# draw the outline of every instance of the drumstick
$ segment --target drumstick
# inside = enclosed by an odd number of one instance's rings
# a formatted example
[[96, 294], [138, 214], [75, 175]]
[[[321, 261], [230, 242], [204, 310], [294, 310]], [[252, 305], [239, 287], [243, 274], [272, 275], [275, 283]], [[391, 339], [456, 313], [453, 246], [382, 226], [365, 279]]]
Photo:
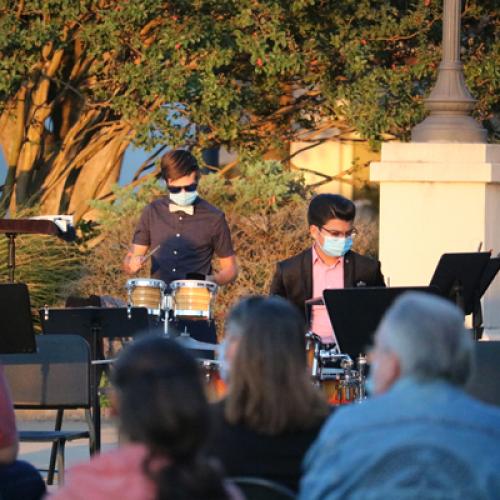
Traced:
[[143, 256], [143, 261], [145, 261], [150, 257], [159, 249], [161, 245], [157, 245], [156, 247], [149, 252]]

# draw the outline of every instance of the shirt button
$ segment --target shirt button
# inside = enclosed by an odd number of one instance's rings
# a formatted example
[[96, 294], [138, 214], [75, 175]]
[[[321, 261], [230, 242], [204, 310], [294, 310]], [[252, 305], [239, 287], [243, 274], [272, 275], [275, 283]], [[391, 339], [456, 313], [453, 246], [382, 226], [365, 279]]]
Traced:
[[176, 236], [178, 239], [180, 237], [180, 233], [177, 233]]
[[177, 253], [177, 250], [174, 250], [173, 253], [175, 255], [177, 255], [178, 251]]
[[183, 220], [183, 217], [181, 216], [179, 216], [179, 220]]
[[174, 269], [173, 267], [172, 272], [174, 272], [175, 274], [176, 270], [175, 267]]

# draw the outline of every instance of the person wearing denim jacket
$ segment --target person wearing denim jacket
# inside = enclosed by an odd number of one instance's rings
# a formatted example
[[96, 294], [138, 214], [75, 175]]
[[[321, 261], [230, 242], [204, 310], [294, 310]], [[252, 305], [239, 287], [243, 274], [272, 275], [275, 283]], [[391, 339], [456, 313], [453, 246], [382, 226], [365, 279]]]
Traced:
[[327, 421], [319, 436], [306, 455], [299, 496], [300, 500], [335, 499], [420, 499], [500, 499], [500, 408], [488, 405], [466, 395], [462, 388], [468, 378], [472, 361], [473, 341], [463, 327], [463, 315], [454, 305], [438, 297], [412, 292], [401, 297], [386, 314], [376, 333], [369, 381], [375, 396], [362, 404], [341, 408]]

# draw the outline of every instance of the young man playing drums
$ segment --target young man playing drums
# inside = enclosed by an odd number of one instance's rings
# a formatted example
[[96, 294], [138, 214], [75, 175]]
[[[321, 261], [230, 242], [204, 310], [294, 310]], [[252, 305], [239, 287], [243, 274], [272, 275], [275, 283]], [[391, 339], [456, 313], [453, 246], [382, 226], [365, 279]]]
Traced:
[[306, 301], [311, 298], [321, 297], [325, 289], [354, 287], [359, 286], [385, 286], [378, 261], [350, 250], [356, 233], [354, 222], [356, 211], [354, 203], [341, 195], [329, 194], [319, 194], [311, 200], [308, 210], [309, 231], [313, 242], [312, 246], [299, 254], [278, 263], [271, 285], [270, 293], [282, 296], [297, 306], [306, 319], [310, 319], [310, 330], [320, 337], [323, 343], [331, 343], [335, 340], [332, 328], [325, 305], [306, 306]]
[[[196, 160], [188, 151], [176, 150], [165, 154], [161, 161], [162, 175], [166, 182], [169, 195], [154, 201], [145, 208], [133, 236], [131, 248], [124, 260], [124, 268], [127, 273], [134, 274], [143, 267], [148, 250], [152, 248], [151, 261], [151, 277], [162, 280], [168, 285], [173, 281], [186, 279], [192, 276], [199, 276], [218, 285], [224, 285], [236, 279], [238, 270], [229, 229], [223, 212], [198, 196], [197, 189], [200, 173]], [[204, 332], [189, 331], [196, 339], [208, 342], [217, 342], [214, 327]], [[214, 255], [218, 257], [219, 271], [213, 274], [212, 261]]]

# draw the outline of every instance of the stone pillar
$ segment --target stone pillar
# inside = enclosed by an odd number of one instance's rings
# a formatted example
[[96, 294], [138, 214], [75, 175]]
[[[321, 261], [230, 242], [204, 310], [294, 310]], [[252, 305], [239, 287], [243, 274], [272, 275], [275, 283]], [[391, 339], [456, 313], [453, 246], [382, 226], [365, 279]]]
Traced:
[[[371, 180], [380, 183], [380, 257], [384, 274], [390, 281], [391, 286], [428, 285], [442, 253], [475, 252], [481, 242], [483, 250], [491, 250], [495, 256], [500, 252], [500, 145], [447, 143], [401, 143], [393, 142], [383, 144], [381, 162], [371, 163]], [[500, 340], [500, 277], [496, 277], [484, 299], [484, 314], [485, 334]]]

